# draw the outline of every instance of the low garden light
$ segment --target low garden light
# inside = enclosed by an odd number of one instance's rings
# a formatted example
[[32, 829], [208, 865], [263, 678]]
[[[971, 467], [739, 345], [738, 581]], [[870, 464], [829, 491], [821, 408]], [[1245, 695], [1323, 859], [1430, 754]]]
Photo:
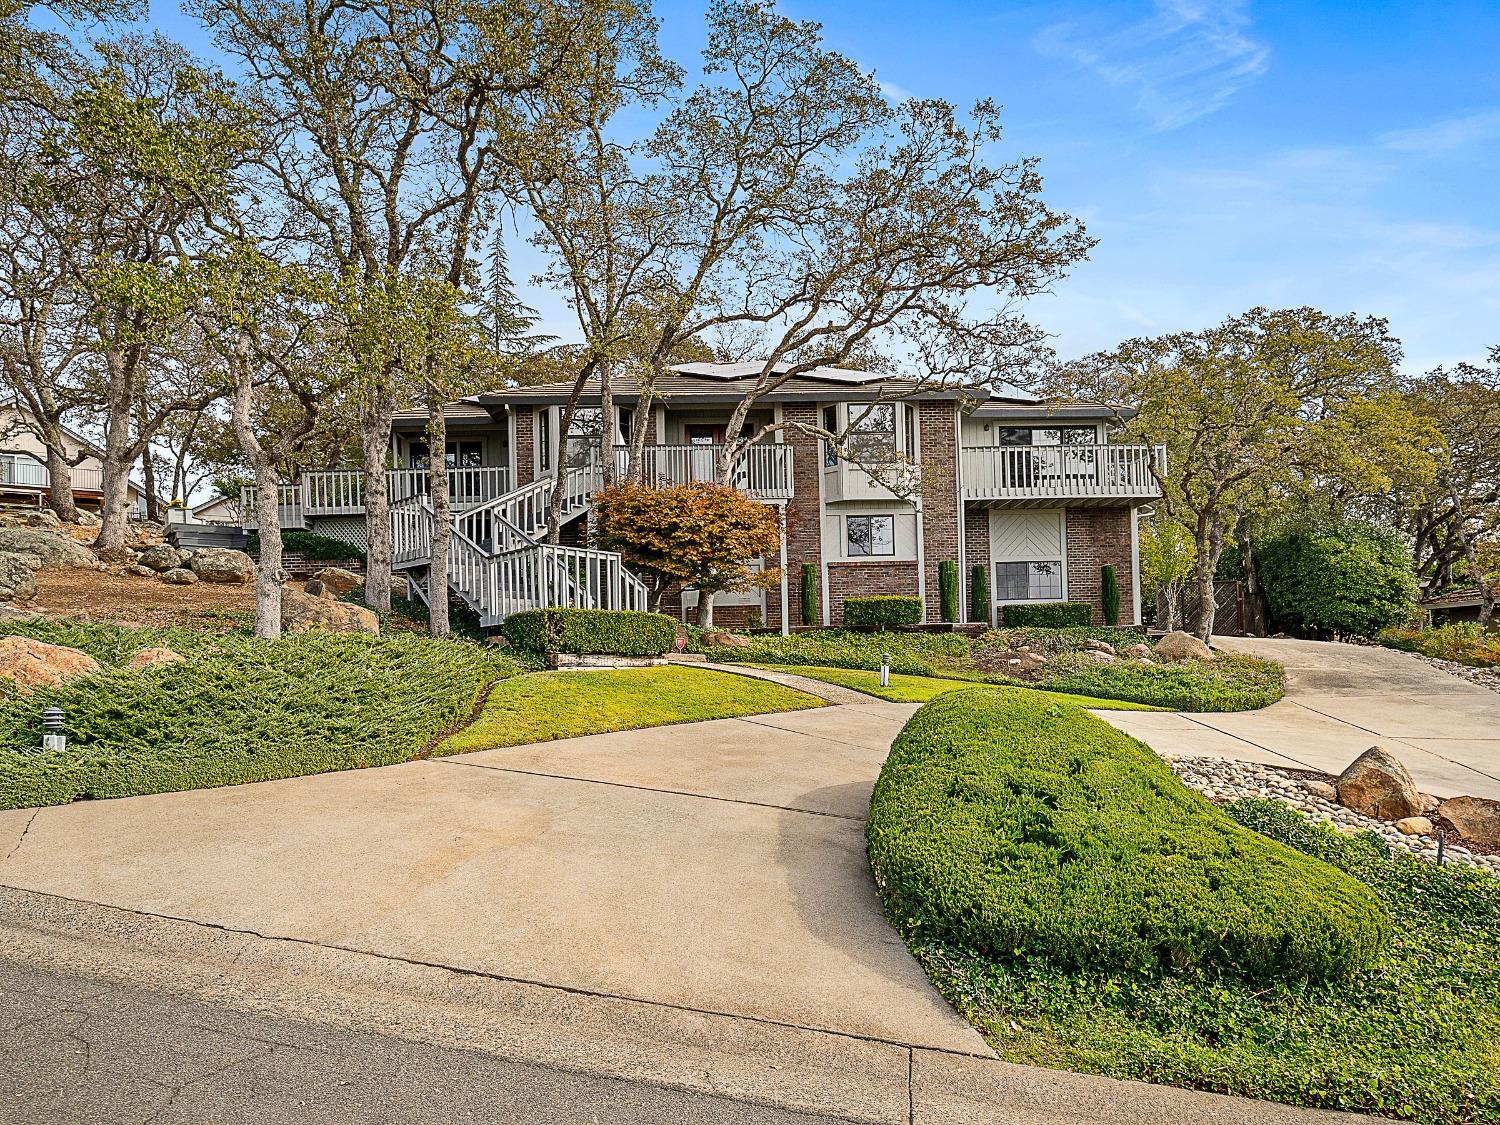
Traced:
[[43, 751], [61, 751], [66, 749], [66, 736], [63, 732], [64, 712], [58, 706], [48, 706], [42, 713], [43, 732], [42, 747]]
[[889, 686], [890, 663], [891, 655], [888, 651], [882, 654], [882, 659], [880, 671], [880, 686], [884, 688]]

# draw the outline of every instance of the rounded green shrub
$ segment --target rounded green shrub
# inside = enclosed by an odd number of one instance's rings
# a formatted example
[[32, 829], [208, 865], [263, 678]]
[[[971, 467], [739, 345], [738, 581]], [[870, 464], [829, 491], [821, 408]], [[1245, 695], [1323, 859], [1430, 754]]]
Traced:
[[501, 624], [500, 632], [513, 647], [536, 654], [562, 653], [584, 655], [611, 655], [645, 657], [661, 656], [673, 648], [677, 630], [676, 620], [663, 614], [637, 611], [555, 607], [511, 613]]
[[1066, 968], [1124, 970], [1217, 965], [1260, 979], [1343, 977], [1374, 962], [1390, 939], [1390, 922], [1380, 902], [1362, 883], [1325, 863], [1247, 830], [1191, 790], [1149, 749], [1078, 707], [1015, 690], [977, 689], [947, 694], [921, 708], [898, 737], [875, 787], [867, 829], [870, 863], [889, 913], [911, 940], [951, 942], [1003, 960], [1037, 957]]
[[1353, 524], [1326, 531], [1296, 530], [1257, 545], [1255, 553], [1262, 585], [1274, 620], [1283, 627], [1317, 633], [1369, 637], [1384, 627], [1405, 621], [1415, 602], [1417, 590], [1409, 551], [1400, 538], [1365, 525]]

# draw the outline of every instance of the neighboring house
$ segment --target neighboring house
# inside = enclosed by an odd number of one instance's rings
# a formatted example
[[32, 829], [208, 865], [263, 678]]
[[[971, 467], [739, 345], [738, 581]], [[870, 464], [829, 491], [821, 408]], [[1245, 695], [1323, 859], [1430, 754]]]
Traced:
[[[42, 504], [51, 499], [50, 479], [46, 465], [46, 447], [30, 427], [32, 415], [24, 405], [14, 402], [0, 406], [0, 502]], [[98, 449], [82, 436], [65, 427], [70, 460], [85, 451], [83, 459], [73, 467], [70, 475], [75, 502], [79, 507], [98, 510], [102, 502], [102, 465]], [[145, 512], [145, 490], [132, 481], [128, 484], [130, 504], [140, 513]]]
[[[1105, 405], [1043, 402], [920, 385], [867, 372], [823, 368], [792, 378], [758, 402], [748, 425], [798, 421], [837, 432], [875, 403], [851, 440], [862, 465], [903, 462], [920, 466], [921, 486], [908, 497], [888, 488], [893, 478], [841, 459], [818, 438], [791, 428], [775, 432], [741, 456], [733, 483], [754, 498], [783, 510], [786, 530], [783, 555], [760, 564], [783, 569], [780, 587], [715, 597], [715, 620], [742, 625], [757, 616], [768, 625], [840, 624], [846, 598], [873, 593], [920, 596], [929, 621], [939, 620], [938, 564], [953, 559], [962, 574], [962, 617], [968, 619], [969, 567], [981, 564], [990, 576], [993, 621], [1006, 603], [1070, 600], [1091, 602], [1100, 621], [1101, 567], [1116, 567], [1124, 624], [1140, 622], [1137, 510], [1158, 497], [1146, 447], [1108, 444], [1108, 429], [1118, 413]], [[630, 379], [615, 380], [616, 418], [601, 419], [597, 386], [586, 388], [570, 435], [558, 432], [571, 382], [482, 393], [447, 408], [448, 459], [458, 534], [448, 568], [456, 590], [490, 622], [529, 605], [561, 603], [635, 605], [645, 595], [614, 554], [587, 548], [587, 520], [603, 457], [612, 456], [622, 474], [628, 467], [631, 414], [639, 393]], [[669, 385], [660, 388], [646, 425], [644, 480], [666, 484], [712, 479], [729, 417], [760, 365], [681, 364]], [[396, 418], [390, 479], [398, 565], [420, 577], [426, 565], [425, 415], [413, 412]], [[310, 473], [282, 493], [284, 523], [364, 544], [360, 473]], [[541, 548], [551, 487], [560, 467], [568, 476], [560, 546]], [[797, 579], [804, 564], [813, 565], [819, 582], [819, 620], [801, 621]], [[665, 603], [666, 612], [686, 616], [697, 600], [691, 589]]]
[[[1482, 601], [1480, 588], [1476, 584], [1468, 588], [1453, 590], [1424, 598], [1419, 606], [1430, 613], [1433, 626], [1439, 626], [1463, 622], [1478, 623]], [[1500, 584], [1493, 587], [1493, 596], [1500, 601]], [[1491, 621], [1491, 628], [1500, 629], [1500, 618]]]

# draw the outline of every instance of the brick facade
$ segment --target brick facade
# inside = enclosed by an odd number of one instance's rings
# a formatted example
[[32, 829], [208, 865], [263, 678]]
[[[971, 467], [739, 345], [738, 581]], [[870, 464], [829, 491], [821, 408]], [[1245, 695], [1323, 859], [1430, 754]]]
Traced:
[[515, 406], [515, 438], [516, 446], [513, 454], [516, 473], [515, 486], [519, 487], [532, 483], [535, 477], [534, 468], [534, 436], [536, 416], [536, 408], [526, 405]]
[[931, 622], [941, 621], [940, 589], [937, 568], [943, 560], [958, 560], [959, 533], [958, 518], [956, 404], [951, 401], [922, 401], [915, 404], [918, 408], [923, 490], [922, 530], [926, 577], [926, 619]]
[[[820, 624], [823, 610], [821, 588], [819, 594], [819, 620], [805, 621], [801, 620], [801, 566], [810, 563], [818, 572], [822, 562], [822, 531], [819, 499], [821, 484], [822, 447], [819, 438], [794, 428], [784, 431], [785, 442], [792, 446], [794, 497], [788, 504], [786, 532], [790, 610], [790, 622], [793, 626]], [[783, 422], [818, 425], [818, 409], [815, 405], [789, 404], [784, 408]], [[770, 619], [779, 622], [779, 602], [776, 617]]]
[[[965, 619], [971, 621], [969, 601], [970, 597], [972, 568], [977, 565], [984, 566], [989, 586], [993, 586], [993, 574], [990, 567], [990, 534], [989, 509], [972, 505], [966, 505], [965, 516], [965, 563], [967, 572], [961, 576], [961, 590]], [[991, 588], [991, 605], [993, 608], [993, 592]]]
[[885, 595], [901, 595], [916, 596], [918, 587], [917, 574], [918, 564], [914, 561], [872, 562], [829, 562], [829, 599], [832, 613], [831, 624], [838, 625], [843, 623], [843, 604], [846, 598]]
[[1114, 565], [1119, 592], [1121, 624], [1133, 624], [1134, 585], [1131, 534], [1131, 510], [1126, 507], [1068, 508], [1065, 519], [1066, 535], [1068, 598], [1072, 601], [1088, 601], [1094, 606], [1093, 619], [1096, 626], [1104, 623], [1100, 604], [1101, 588], [1101, 568], [1106, 565]]

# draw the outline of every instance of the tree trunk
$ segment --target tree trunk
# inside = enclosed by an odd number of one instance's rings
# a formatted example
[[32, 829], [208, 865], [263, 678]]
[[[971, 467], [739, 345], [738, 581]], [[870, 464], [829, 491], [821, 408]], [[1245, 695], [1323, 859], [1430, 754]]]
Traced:
[[1206, 523], [1200, 520], [1197, 542], [1198, 555], [1195, 576], [1199, 600], [1195, 616], [1194, 633], [1205, 643], [1209, 643], [1215, 622], [1216, 610], [1215, 576], [1223, 548], [1222, 534], [1216, 523]]
[[371, 608], [382, 611], [390, 610], [392, 583], [392, 538], [390, 521], [387, 471], [388, 467], [392, 409], [388, 398], [368, 403], [360, 412], [363, 472], [363, 495], [367, 533], [367, 550], [365, 604]]
[[155, 460], [152, 450], [148, 447], [142, 454], [143, 484], [145, 490], [146, 510], [146, 519], [154, 521], [161, 519], [160, 505], [156, 485]]
[[1473, 538], [1465, 527], [1466, 517], [1462, 500], [1455, 484], [1450, 486], [1454, 509], [1454, 528], [1462, 548], [1471, 576], [1477, 583], [1480, 601], [1478, 609], [1478, 625], [1487, 629], [1495, 614], [1495, 599], [1494, 592], [1481, 565]]
[[256, 601], [254, 631], [257, 638], [276, 639], [282, 635], [282, 587], [288, 577], [283, 567], [283, 546], [279, 515], [280, 474], [269, 458], [259, 457], [255, 469], [255, 499], [258, 539], [260, 546], [255, 579]]
[[617, 481], [614, 434], [616, 423], [611, 374], [609, 367], [600, 366], [600, 399], [602, 424], [601, 441], [601, 483], [604, 488], [612, 487]]
[[49, 483], [49, 508], [65, 523], [76, 523], [79, 518], [72, 486], [71, 465], [66, 457], [49, 443], [46, 449], [46, 461]]
[[124, 355], [112, 349], [105, 354], [110, 380], [106, 399], [107, 419], [102, 464], [101, 526], [93, 547], [101, 557], [110, 560], [123, 560], [127, 518], [129, 473], [137, 452], [129, 436], [132, 417], [135, 357]]
[[93, 547], [102, 559], [120, 561], [125, 558], [125, 543], [129, 504], [129, 462], [122, 466], [105, 458], [102, 475], [101, 526]]
[[449, 611], [448, 557], [452, 531], [452, 517], [449, 481], [446, 462], [446, 423], [443, 397], [434, 395], [428, 398], [429, 420], [427, 426], [428, 456], [428, 480], [432, 514], [431, 550], [428, 582], [429, 626], [431, 635], [437, 637], [447, 636], [450, 632]]
[[700, 591], [697, 606], [695, 612], [695, 624], [701, 628], [710, 628], [713, 624], [713, 604], [714, 596], [713, 592]]

